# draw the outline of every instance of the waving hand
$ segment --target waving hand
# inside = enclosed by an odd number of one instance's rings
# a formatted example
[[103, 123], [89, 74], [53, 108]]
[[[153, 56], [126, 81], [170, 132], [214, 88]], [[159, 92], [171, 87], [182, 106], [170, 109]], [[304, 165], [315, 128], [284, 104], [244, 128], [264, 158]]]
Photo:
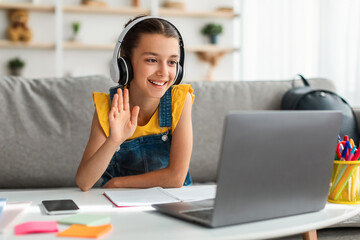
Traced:
[[138, 106], [134, 106], [130, 112], [129, 97], [129, 93], [128, 89], [124, 89], [124, 95], [121, 89], [119, 88], [113, 98], [112, 106], [108, 116], [110, 125], [110, 134], [109, 138], [113, 141], [119, 143], [119, 145], [127, 139], [132, 136], [137, 126], [137, 120], [140, 108]]

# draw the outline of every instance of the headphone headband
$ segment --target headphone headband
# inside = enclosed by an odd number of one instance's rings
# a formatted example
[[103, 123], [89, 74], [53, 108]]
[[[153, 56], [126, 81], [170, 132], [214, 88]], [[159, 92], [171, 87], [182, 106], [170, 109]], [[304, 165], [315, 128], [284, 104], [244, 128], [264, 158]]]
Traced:
[[[174, 79], [174, 84], [176, 84], [180, 83], [183, 77], [184, 73], [184, 67], [185, 53], [183, 40], [181, 35], [179, 31], [172, 23], [165, 19], [160, 17], [154, 16], [145, 16], [134, 20], [127, 25], [121, 33], [117, 41], [115, 46], [111, 63], [110, 68], [110, 75], [112, 79], [115, 83], [119, 83], [120, 79], [120, 73], [118, 61], [121, 47], [121, 45], [127, 33], [137, 24], [142, 21], [149, 19], [157, 19], [165, 21], [171, 25], [176, 31], [177, 32], [179, 37], [180, 52], [179, 63], [177, 64], [181, 65], [178, 68], [177, 73]], [[126, 81], [123, 85], [126, 85], [130, 80], [128, 76]], [[129, 74], [127, 71], [127, 77]]]

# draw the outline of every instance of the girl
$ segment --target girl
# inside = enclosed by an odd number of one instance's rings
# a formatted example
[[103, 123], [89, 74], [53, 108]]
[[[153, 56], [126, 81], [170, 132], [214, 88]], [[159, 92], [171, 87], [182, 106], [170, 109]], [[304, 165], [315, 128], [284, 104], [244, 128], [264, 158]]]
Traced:
[[113, 96], [103, 93], [93, 93], [95, 107], [90, 136], [76, 175], [76, 182], [82, 191], [88, 191], [101, 177], [103, 188], [121, 188], [125, 187], [138, 188], [145, 188], [157, 186], [166, 187], [180, 187], [184, 185], [191, 185], [192, 181], [188, 171], [192, 149], [192, 132], [191, 111], [194, 98], [193, 91], [190, 85], [183, 84], [177, 85], [181, 80], [183, 74], [182, 70], [184, 59], [184, 48], [181, 36], [177, 29], [167, 21], [158, 17], [141, 16], [129, 22], [120, 36], [114, 55], [114, 59], [111, 74], [113, 80], [125, 85], [124, 89], [118, 88]]

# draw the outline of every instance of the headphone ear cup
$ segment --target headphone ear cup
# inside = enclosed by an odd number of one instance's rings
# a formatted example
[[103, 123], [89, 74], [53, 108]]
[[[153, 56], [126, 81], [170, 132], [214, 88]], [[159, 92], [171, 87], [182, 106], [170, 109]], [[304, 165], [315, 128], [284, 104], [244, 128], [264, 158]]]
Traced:
[[125, 57], [122, 57], [118, 58], [119, 77], [119, 84], [123, 86], [127, 85], [132, 80], [133, 76], [133, 71], [131, 63], [129, 59]]
[[177, 64], [177, 69], [176, 76], [174, 80], [174, 85], [176, 85], [180, 83], [182, 79], [183, 75], [183, 71], [182, 67], [178, 62]]

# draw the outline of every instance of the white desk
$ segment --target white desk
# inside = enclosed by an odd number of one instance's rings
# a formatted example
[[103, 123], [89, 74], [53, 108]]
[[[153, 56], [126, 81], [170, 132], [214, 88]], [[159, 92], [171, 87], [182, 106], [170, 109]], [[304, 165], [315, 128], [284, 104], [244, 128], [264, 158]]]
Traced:
[[[13, 235], [13, 227], [18, 224], [28, 221], [42, 221], [57, 220], [62, 218], [66, 215], [51, 216], [44, 214], [39, 206], [42, 200], [49, 199], [60, 199], [71, 198], [79, 205], [82, 213], [90, 213], [110, 216], [113, 227], [112, 232], [100, 239], [144, 239], [148, 240], [171, 239], [250, 239], [262, 239], [279, 237], [302, 233], [310, 230], [323, 228], [345, 220], [356, 215], [360, 212], [360, 208], [355, 205], [340, 205], [328, 203], [324, 209], [318, 212], [264, 221], [250, 223], [215, 229], [210, 229], [163, 215], [157, 212], [150, 207], [142, 207], [114, 208], [112, 204], [102, 195], [104, 189], [94, 189], [87, 192], [82, 192], [78, 189], [70, 188], [64, 189], [36, 190], [14, 191], [0, 191], [0, 197], [6, 197], [9, 202], [18, 201], [32, 201], [32, 203], [14, 223], [7, 231], [0, 235], [0, 239], [15, 239], [19, 240], [26, 239], [28, 240], [33, 239], [72, 239], [56, 237], [55, 233], [37, 234], [18, 236]], [[59, 229], [63, 230], [69, 227], [68, 226], [59, 224]]]

